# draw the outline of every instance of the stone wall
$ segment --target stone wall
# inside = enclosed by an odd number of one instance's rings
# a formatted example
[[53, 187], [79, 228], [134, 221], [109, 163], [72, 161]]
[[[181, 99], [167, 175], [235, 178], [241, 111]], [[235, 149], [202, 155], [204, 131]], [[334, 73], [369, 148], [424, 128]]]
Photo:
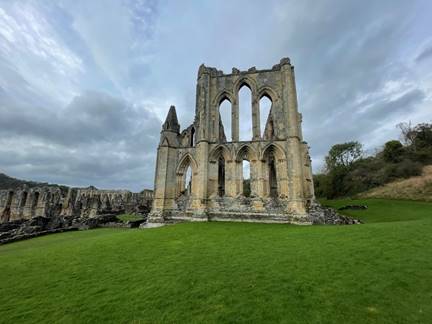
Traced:
[[[233, 68], [232, 73], [225, 73], [212, 67], [200, 66], [197, 79], [195, 117], [193, 124], [182, 130], [178, 121], [175, 107], [171, 106], [162, 128], [157, 155], [153, 204], [149, 219], [149, 223], [161, 223], [182, 220], [200, 221], [220, 220], [295, 223], [299, 224], [312, 224], [309, 215], [309, 208], [315, 200], [311, 164], [308, 145], [303, 139], [301, 125], [302, 117], [298, 109], [294, 70], [288, 58], [284, 58], [270, 69], [258, 70], [254, 67], [244, 71]], [[250, 89], [251, 97], [251, 124], [252, 134], [248, 140], [240, 140], [240, 122], [244, 123], [239, 106], [239, 91], [244, 86]], [[231, 104], [231, 138], [227, 138], [219, 109], [221, 104], [226, 100]], [[272, 103], [265, 123], [261, 126], [260, 117], [260, 100], [265, 97]], [[242, 165], [246, 160], [250, 167], [250, 193], [244, 189], [245, 178]]]
[[16, 190], [0, 190], [0, 223], [4, 223], [22, 220], [27, 220], [38, 217], [52, 218], [59, 217], [91, 218], [103, 214], [114, 214], [129, 213], [146, 215], [150, 209], [154, 193], [150, 190], [145, 190], [140, 193], [134, 193], [124, 190], [100, 190], [93, 188], [70, 188], [66, 192], [57, 187], [43, 187], [27, 188], [26, 187]]

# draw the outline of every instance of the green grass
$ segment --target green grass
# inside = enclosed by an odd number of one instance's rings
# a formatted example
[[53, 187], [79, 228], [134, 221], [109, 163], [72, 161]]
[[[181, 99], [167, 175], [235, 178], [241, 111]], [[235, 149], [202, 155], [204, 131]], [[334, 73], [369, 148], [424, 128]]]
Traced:
[[118, 215], [117, 218], [118, 219], [123, 222], [134, 221], [142, 220], [144, 218], [141, 216], [130, 214], [120, 214], [122, 215]]
[[0, 323], [36, 322], [53, 323], [197, 323], [232, 322], [340, 323], [432, 323], [432, 204], [405, 201], [365, 200], [361, 201], [328, 201], [324, 203], [336, 206], [358, 203], [370, 205], [368, 210], [346, 212], [362, 219], [367, 224], [350, 226], [298, 226], [237, 223], [187, 223], [146, 230], [103, 229], [57, 234], [0, 246]]

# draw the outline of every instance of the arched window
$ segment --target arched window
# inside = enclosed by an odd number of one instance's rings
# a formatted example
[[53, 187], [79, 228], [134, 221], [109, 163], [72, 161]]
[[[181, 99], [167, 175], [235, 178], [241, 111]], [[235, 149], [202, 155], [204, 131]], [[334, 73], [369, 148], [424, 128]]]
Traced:
[[35, 192], [32, 200], [32, 208], [35, 208], [37, 206], [39, 198], [39, 192]]
[[283, 153], [280, 148], [273, 145], [269, 145], [265, 150], [263, 157], [263, 162], [265, 163], [264, 174], [264, 178], [266, 185], [265, 187], [266, 195], [270, 197], [278, 197], [283, 191], [283, 183], [278, 183], [283, 180], [281, 180], [282, 176], [280, 172], [284, 173], [284, 160]]
[[184, 175], [184, 192], [186, 195], [190, 195], [192, 191], [192, 170], [190, 165], [189, 165], [186, 170], [185, 174]]
[[251, 190], [250, 183], [250, 164], [248, 160], [243, 160], [242, 163], [242, 169], [243, 189], [243, 195], [246, 197], [250, 197]]
[[247, 84], [243, 84], [240, 89], [238, 94], [239, 102], [239, 141], [251, 141], [253, 136], [252, 131], [252, 94], [250, 89]]
[[268, 178], [269, 184], [269, 193], [270, 197], [277, 197], [278, 195], [278, 186], [276, 172], [276, 168], [274, 159], [274, 155], [270, 156], [267, 162], [268, 164], [268, 172], [269, 180]]
[[12, 191], [11, 190], [8, 194], [7, 202], [6, 207], [10, 207], [13, 199], [14, 192]]
[[191, 128], [190, 137], [190, 145], [191, 147], [195, 146], [195, 128], [193, 127]]
[[222, 155], [219, 157], [218, 164], [218, 195], [222, 197], [223, 196], [225, 195], [225, 161], [223, 156]]
[[232, 124], [231, 117], [232, 111], [232, 107], [231, 103], [228, 99], [224, 99], [219, 106], [220, 124], [221, 125], [219, 135], [220, 142], [231, 142], [232, 140], [231, 126]]
[[265, 134], [267, 126], [267, 123], [271, 120], [269, 120], [272, 103], [271, 99], [266, 95], [262, 96], [259, 103], [260, 107], [260, 126], [261, 134], [262, 138], [265, 138]]
[[27, 192], [23, 192], [22, 197], [20, 203], [20, 207], [24, 207], [25, 206], [28, 194]]

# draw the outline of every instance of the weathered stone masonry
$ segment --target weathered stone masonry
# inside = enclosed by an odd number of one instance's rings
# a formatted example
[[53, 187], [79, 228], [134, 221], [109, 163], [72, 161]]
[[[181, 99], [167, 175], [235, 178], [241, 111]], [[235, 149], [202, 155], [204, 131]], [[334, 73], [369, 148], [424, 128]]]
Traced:
[[[154, 199], [149, 221], [156, 223], [184, 220], [219, 220], [277, 222], [304, 224], [313, 223], [308, 212], [314, 201], [313, 184], [311, 166], [307, 143], [303, 141], [301, 125], [301, 114], [298, 113], [294, 69], [288, 58], [284, 58], [271, 69], [240, 71], [234, 68], [231, 74], [225, 74], [217, 69], [201, 65], [198, 72], [195, 117], [194, 123], [181, 132], [174, 106], [171, 107], [161, 132], [156, 165]], [[252, 92], [252, 123], [253, 137], [248, 141], [239, 141], [239, 107], [238, 93], [242, 86], [247, 86]], [[232, 141], [227, 141], [219, 111], [220, 103], [226, 99], [231, 103]], [[267, 97], [272, 103], [266, 125], [260, 125], [260, 109], [259, 102], [262, 97]], [[242, 160], [250, 161], [250, 195], [246, 195], [243, 189]], [[192, 171], [191, 184], [186, 184], [186, 172], [189, 167]], [[262, 126], [265, 131], [261, 136]]]
[[54, 218], [59, 216], [83, 218], [89, 218], [106, 213], [136, 213], [147, 214], [152, 200], [153, 192], [150, 190], [145, 190], [140, 193], [134, 193], [124, 190], [100, 190], [89, 188], [70, 188], [66, 193], [57, 187], [47, 187], [26, 188], [15, 190], [0, 190], [0, 223], [5, 223], [20, 220], [29, 220], [37, 217]]

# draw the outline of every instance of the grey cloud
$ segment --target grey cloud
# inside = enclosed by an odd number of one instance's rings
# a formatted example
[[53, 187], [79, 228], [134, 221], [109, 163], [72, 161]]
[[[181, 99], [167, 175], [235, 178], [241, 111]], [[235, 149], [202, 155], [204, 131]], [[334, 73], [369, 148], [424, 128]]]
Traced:
[[[113, 141], [122, 139], [128, 136], [134, 136], [138, 133], [145, 136], [159, 131], [160, 120], [145, 108], [133, 109], [131, 105], [121, 100], [102, 93], [92, 92], [87, 92], [79, 96], [75, 97], [69, 105], [62, 109], [55, 111], [42, 107], [33, 107], [20, 105], [16, 106], [11, 102], [0, 101], [0, 113], [2, 117], [0, 121], [0, 133], [6, 134], [35, 136], [50, 142], [71, 146], [98, 141]], [[148, 134], [141, 133], [144, 128]]]
[[[0, 165], [15, 175], [34, 179], [55, 181], [66, 184], [83, 185], [97, 184], [103, 187], [127, 187], [137, 190], [152, 183], [153, 166], [161, 121], [143, 107], [133, 107], [124, 101], [102, 93], [88, 92], [77, 97], [66, 107], [55, 112], [44, 108], [21, 106], [12, 106], [12, 103], [0, 102], [0, 134], [3, 139], [13, 138], [13, 142], [1, 144], [0, 155]], [[136, 174], [140, 174], [140, 179], [136, 179]]]
[[[428, 99], [421, 80], [402, 54], [418, 48], [424, 37], [406, 37], [416, 30], [419, 17], [427, 21], [428, 9], [422, 1], [383, 0], [362, 2], [337, 0], [319, 1], [267, 1], [203, 2], [198, 5], [195, 1], [165, 2], [124, 0], [120, 1], [90, 1], [61, 2], [50, 12], [50, 2], [44, 5], [45, 20], [58, 32], [54, 37], [62, 38], [70, 49], [64, 53], [72, 53], [81, 59], [83, 70], [81, 74], [74, 74], [73, 83], [61, 82], [60, 93], [71, 93], [67, 85], [72, 84], [77, 95], [68, 104], [58, 105], [59, 98], [54, 87], [50, 96], [36, 91], [34, 71], [19, 71], [13, 57], [0, 59], [0, 166], [13, 175], [32, 179], [72, 184], [139, 189], [144, 186], [151, 187], [153, 182], [154, 162], [162, 117], [170, 104], [175, 104], [182, 128], [192, 122], [195, 109], [195, 87], [197, 68], [202, 63], [228, 71], [234, 66], [244, 70], [252, 66], [267, 68], [278, 62], [281, 57], [289, 56], [296, 68], [300, 112], [304, 115], [304, 136], [311, 146], [313, 165], [317, 168], [332, 144], [352, 140], [360, 140], [366, 145], [385, 141], [396, 133], [379, 131], [384, 127], [388, 128], [418, 111]], [[41, 64], [35, 73], [46, 70], [46, 76], [59, 80], [58, 71], [52, 71]], [[429, 46], [414, 58], [416, 62], [426, 60], [431, 53]], [[391, 82], [402, 86], [394, 91], [387, 91], [386, 86]], [[20, 49], [20, 55], [24, 58], [25, 49]], [[98, 11], [97, 19], [91, 16]]]
[[432, 45], [430, 45], [423, 50], [418, 55], [415, 59], [416, 62], [420, 62], [429, 59], [432, 55]]

